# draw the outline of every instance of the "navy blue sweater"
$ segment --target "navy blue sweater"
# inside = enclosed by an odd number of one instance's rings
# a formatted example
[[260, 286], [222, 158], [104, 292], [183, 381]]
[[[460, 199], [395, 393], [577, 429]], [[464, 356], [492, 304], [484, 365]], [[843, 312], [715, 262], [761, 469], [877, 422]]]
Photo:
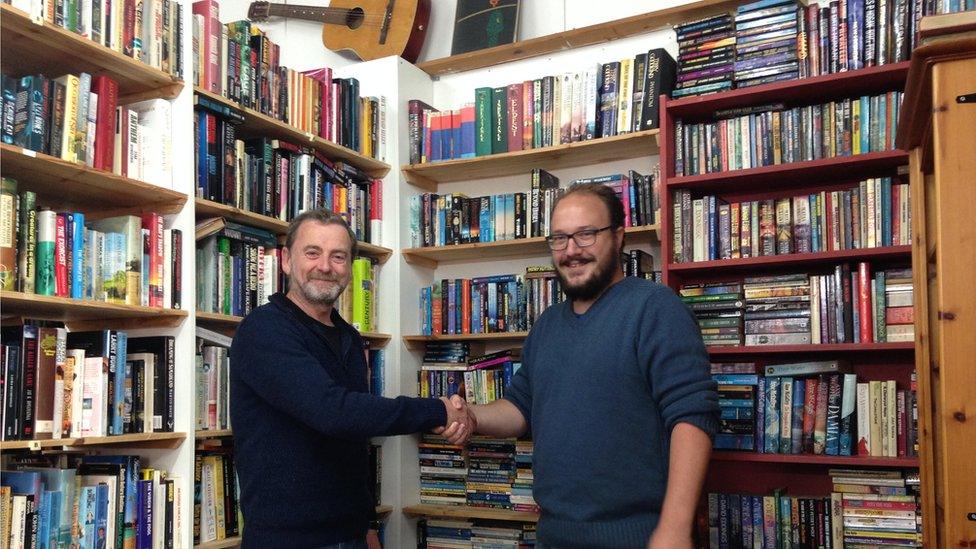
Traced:
[[542, 509], [538, 530], [540, 542], [560, 548], [593, 548], [644, 547], [657, 522], [666, 489], [671, 429], [679, 422], [691, 423], [713, 437], [719, 419], [716, 386], [709, 373], [709, 361], [692, 314], [669, 288], [640, 279], [628, 278], [609, 288], [583, 315], [576, 315], [568, 301], [549, 308], [533, 327], [523, 350], [523, 367], [516, 373], [505, 395], [528, 419], [534, 442], [534, 497]]
[[323, 325], [307, 315], [284, 295], [274, 294], [270, 302], [249, 313], [238, 329], [230, 351], [231, 418], [235, 436], [235, 460], [238, 470], [244, 519], [243, 542], [244, 548], [299, 548], [316, 547], [363, 537], [375, 512], [369, 478], [368, 451], [369, 437], [404, 434], [426, 430], [446, 423], [446, 410], [441, 400], [401, 397], [390, 399], [369, 395], [362, 339], [357, 332], [334, 312], [332, 322], [342, 329], [340, 356], [328, 345]]

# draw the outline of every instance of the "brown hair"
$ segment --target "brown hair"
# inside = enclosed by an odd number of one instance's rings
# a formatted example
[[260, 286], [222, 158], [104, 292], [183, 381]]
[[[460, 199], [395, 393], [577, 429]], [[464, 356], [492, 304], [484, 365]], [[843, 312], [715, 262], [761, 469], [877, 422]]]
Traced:
[[301, 213], [290, 222], [287, 233], [285, 246], [290, 249], [294, 243], [295, 237], [301, 225], [308, 221], [313, 221], [321, 223], [325, 225], [338, 225], [346, 229], [351, 243], [351, 257], [356, 257], [358, 250], [358, 242], [356, 237], [344, 217], [337, 213], [326, 209], [316, 209], [314, 210], [307, 210]]

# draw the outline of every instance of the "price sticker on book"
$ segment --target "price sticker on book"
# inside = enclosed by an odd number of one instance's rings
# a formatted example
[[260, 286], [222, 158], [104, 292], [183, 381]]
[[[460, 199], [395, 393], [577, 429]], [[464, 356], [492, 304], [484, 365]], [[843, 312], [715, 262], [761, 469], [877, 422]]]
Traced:
[[22, 148], [22, 153], [26, 156], [33, 158], [36, 158], [36, 153], [35, 151], [30, 149], [24, 148], [23, 150]]

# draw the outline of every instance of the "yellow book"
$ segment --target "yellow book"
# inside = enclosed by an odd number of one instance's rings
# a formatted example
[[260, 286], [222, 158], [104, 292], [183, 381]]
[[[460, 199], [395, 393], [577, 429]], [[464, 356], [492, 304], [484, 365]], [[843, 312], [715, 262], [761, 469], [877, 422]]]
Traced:
[[861, 154], [861, 140], [860, 107], [861, 103], [859, 100], [851, 101], [852, 123], [852, 154]]
[[372, 311], [373, 287], [372, 264], [368, 258], [356, 258], [353, 262], [352, 285], [352, 326], [362, 332], [372, 331]]
[[56, 79], [56, 82], [61, 83], [65, 88], [65, 102], [62, 131], [61, 154], [61, 159], [71, 162], [76, 162], [75, 134], [77, 127], [78, 99], [80, 88], [80, 80], [77, 75], [67, 74]]

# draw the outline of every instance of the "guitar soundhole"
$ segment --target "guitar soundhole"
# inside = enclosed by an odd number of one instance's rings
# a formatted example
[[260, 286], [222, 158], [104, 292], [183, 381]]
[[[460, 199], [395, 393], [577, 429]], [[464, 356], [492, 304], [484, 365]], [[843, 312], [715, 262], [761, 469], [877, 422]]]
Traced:
[[360, 27], [364, 21], [364, 13], [363, 8], [356, 8], [350, 9], [346, 18], [346, 25], [351, 29], [356, 29]]

